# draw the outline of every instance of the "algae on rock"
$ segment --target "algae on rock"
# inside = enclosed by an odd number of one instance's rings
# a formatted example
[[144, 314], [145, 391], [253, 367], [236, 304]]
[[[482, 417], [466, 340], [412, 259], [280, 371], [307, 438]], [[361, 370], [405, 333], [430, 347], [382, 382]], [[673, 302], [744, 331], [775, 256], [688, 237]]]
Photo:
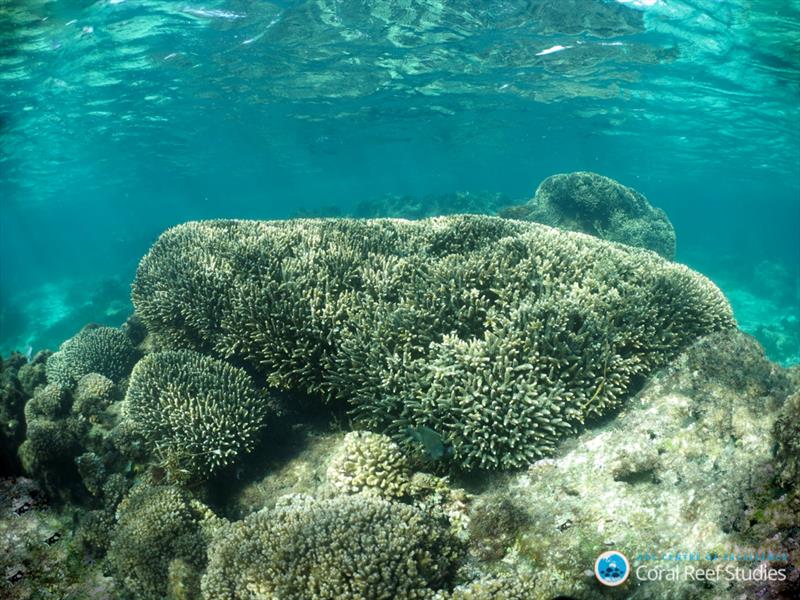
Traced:
[[[701, 559], [692, 565], [714, 568], [715, 562], [704, 560], [707, 552], [725, 553], [740, 547], [779, 551], [768, 538], [754, 540], [741, 535], [746, 528], [744, 506], [759, 504], [758, 494], [773, 481], [771, 431], [788, 388], [787, 373], [768, 361], [755, 340], [739, 332], [713, 335], [696, 342], [667, 368], [659, 372], [612, 422], [586, 432], [565, 447], [558, 457], [539, 460], [500, 491], [528, 513], [528, 522], [520, 526], [503, 562], [537, 574], [535, 599], [560, 595], [603, 598], [590, 570], [599, 553], [611, 548], [625, 553], [634, 568], [643, 564], [636, 556], [650, 552], [658, 555], [651, 564], [664, 568], [672, 565], [658, 562], [663, 553], [697, 552]], [[673, 580], [641, 581], [632, 577], [622, 590], [639, 598], [665, 599], [734, 597], [735, 583], [722, 578], [716, 581]], [[720, 377], [730, 363], [740, 364], [739, 372]], [[716, 364], [724, 368], [717, 370], [696, 366]]]

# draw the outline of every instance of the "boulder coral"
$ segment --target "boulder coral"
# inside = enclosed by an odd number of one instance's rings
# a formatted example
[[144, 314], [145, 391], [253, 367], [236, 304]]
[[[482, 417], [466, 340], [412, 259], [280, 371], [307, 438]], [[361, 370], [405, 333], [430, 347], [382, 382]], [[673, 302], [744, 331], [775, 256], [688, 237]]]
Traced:
[[450, 458], [463, 468], [515, 468], [552, 452], [560, 438], [575, 432], [587, 419], [613, 411], [644, 378], [702, 335], [736, 326], [728, 302], [712, 282], [683, 266], [665, 261], [653, 253], [533, 223], [478, 216], [454, 216], [414, 222], [399, 220], [302, 220], [282, 222], [229, 221], [189, 222], [166, 231], [141, 261], [132, 290], [136, 312], [159, 343], [170, 348], [187, 348], [242, 362], [263, 375], [270, 386], [348, 402], [355, 425], [407, 441], [407, 428], [426, 427], [436, 432], [452, 450]]
[[252, 514], [244, 520], [219, 529], [208, 550], [209, 564], [202, 581], [203, 598], [207, 600], [242, 600], [254, 598], [280, 598], [284, 600], [335, 600], [343, 598], [369, 598], [377, 600], [406, 600], [431, 598], [448, 583], [463, 552], [463, 547], [449, 532], [446, 526], [431, 516], [410, 506], [360, 494], [317, 501], [305, 496], [287, 498], [272, 510], [266, 509]]
[[183, 350], [149, 354], [136, 364], [131, 375], [123, 407], [124, 418], [142, 437], [176, 479], [204, 479], [234, 461], [240, 454], [252, 450], [270, 407], [268, 400], [256, 389], [251, 378], [244, 370], [193, 351]]
[[583, 232], [604, 239], [651, 250], [670, 260], [674, 259], [676, 242], [674, 228], [663, 210], [653, 207], [641, 193], [610, 178], [592, 172], [574, 172], [550, 176], [540, 184], [533, 199], [523, 205], [507, 208], [499, 213], [503, 216], [532, 221], [564, 229]]
[[116, 382], [127, 376], [136, 360], [137, 352], [130, 340], [124, 332], [116, 328], [103, 326], [99, 327], [86, 327], [76, 335], [62, 344], [59, 350], [48, 358], [46, 366], [47, 379], [49, 383], [56, 383], [65, 387], [72, 387], [82, 377], [90, 373], [98, 373]]

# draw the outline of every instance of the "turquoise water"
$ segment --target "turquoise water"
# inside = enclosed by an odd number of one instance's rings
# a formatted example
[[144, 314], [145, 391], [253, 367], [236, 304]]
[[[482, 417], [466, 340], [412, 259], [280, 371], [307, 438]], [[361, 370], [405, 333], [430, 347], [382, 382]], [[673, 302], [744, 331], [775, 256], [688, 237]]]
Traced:
[[129, 313], [129, 287], [137, 262], [164, 228], [186, 220], [217, 217], [286, 218], [303, 214], [357, 214], [360, 204], [388, 194], [412, 196], [423, 208], [437, 194], [492, 192], [517, 202], [528, 199], [547, 175], [577, 170], [594, 170], [635, 188], [667, 212], [677, 231], [678, 259], [710, 276], [729, 295], [743, 329], [756, 335], [773, 358], [787, 364], [800, 362], [800, 1], [641, 1], [561, 0], [482, 2], [475, 0], [335, 1], [72, 1], [0, 0], [0, 351], [53, 348], [89, 321], [119, 325]]

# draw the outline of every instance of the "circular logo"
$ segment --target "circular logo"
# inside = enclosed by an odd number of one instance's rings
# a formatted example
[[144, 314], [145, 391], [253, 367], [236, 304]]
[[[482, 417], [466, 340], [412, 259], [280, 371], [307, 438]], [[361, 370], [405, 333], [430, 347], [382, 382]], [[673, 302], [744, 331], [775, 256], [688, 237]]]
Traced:
[[594, 571], [597, 578], [603, 585], [610, 586], [618, 586], [626, 581], [630, 573], [630, 566], [627, 558], [620, 552], [613, 550], [602, 553], [597, 559], [595, 563]]

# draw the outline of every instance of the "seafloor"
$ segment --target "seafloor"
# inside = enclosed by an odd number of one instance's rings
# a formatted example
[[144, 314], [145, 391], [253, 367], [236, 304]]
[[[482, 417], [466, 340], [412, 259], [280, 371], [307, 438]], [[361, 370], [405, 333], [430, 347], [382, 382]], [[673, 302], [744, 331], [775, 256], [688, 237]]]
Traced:
[[[472, 199], [510, 218], [455, 215], [418, 220], [345, 218], [186, 223], [165, 232], [141, 261], [132, 288], [133, 313], [120, 328], [88, 323], [53, 352], [13, 353], [0, 363], [0, 530], [1, 598], [17, 599], [348, 599], [787, 598], [800, 598], [800, 370], [770, 361], [758, 341], [740, 330], [728, 300], [711, 280], [674, 261], [676, 235], [667, 217], [634, 191], [593, 173], [576, 173], [546, 180], [530, 203], [502, 208], [502, 199]], [[609, 549], [626, 554], [632, 571], [620, 586], [603, 586], [594, 572], [596, 558]], [[686, 577], [684, 566], [718, 576]]]

